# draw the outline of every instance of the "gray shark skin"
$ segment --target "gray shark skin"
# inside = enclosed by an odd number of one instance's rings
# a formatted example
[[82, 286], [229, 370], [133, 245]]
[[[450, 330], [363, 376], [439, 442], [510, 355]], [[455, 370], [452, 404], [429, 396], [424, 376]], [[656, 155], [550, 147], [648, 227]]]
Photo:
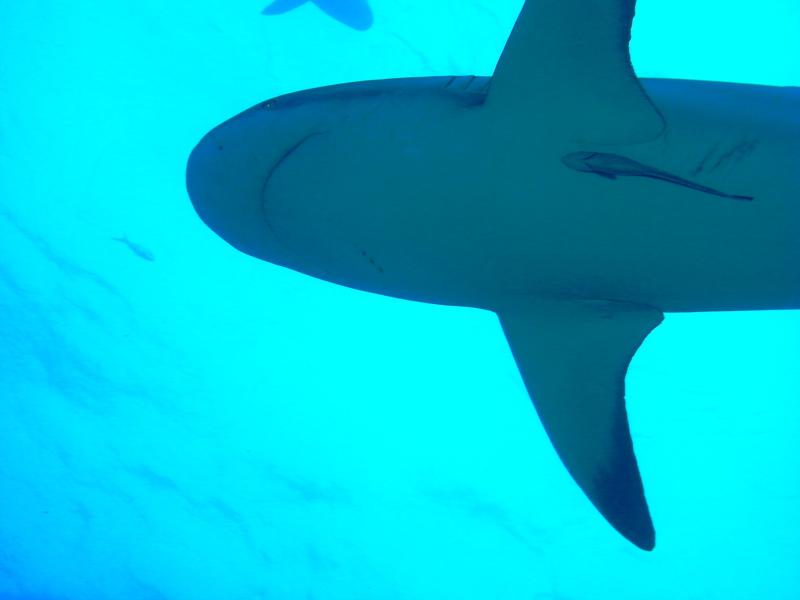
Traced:
[[628, 0], [527, 0], [491, 77], [437, 77], [352, 83], [294, 93], [263, 102], [215, 128], [194, 148], [187, 165], [187, 189], [199, 217], [232, 246], [257, 258], [344, 286], [410, 300], [485, 309], [497, 313], [530, 396], [558, 455], [584, 493], [613, 527], [642, 550], [655, 547], [655, 535], [628, 427], [624, 382], [629, 362], [648, 333], [660, 323], [665, 312], [800, 309], [800, 88], [662, 79], [637, 79], [627, 51], [635, 2]]

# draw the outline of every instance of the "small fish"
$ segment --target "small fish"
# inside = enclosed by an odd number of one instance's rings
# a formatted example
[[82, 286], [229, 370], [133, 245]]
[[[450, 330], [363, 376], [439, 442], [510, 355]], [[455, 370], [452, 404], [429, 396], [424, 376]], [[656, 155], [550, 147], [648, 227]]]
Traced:
[[310, 1], [327, 14], [341, 23], [355, 30], [364, 31], [370, 28], [373, 23], [373, 16], [367, 0], [274, 0], [271, 4], [262, 10], [262, 14], [269, 15], [283, 14], [296, 8]]
[[596, 152], [582, 151], [568, 154], [562, 157], [562, 162], [567, 166], [578, 171], [593, 173], [609, 179], [616, 179], [620, 176], [635, 176], [651, 178], [683, 186], [704, 193], [736, 200], [750, 201], [754, 200], [752, 196], [725, 193], [716, 189], [696, 183], [673, 174], [638, 162], [620, 155]]
[[113, 237], [112, 240], [122, 243], [126, 246], [135, 254], [144, 260], [151, 262], [155, 260], [154, 254], [148, 249], [130, 240], [124, 235], [121, 237]]

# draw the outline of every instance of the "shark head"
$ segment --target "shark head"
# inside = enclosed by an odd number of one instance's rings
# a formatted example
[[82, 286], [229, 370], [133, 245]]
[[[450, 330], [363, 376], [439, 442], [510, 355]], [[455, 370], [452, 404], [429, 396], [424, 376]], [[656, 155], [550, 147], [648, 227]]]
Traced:
[[[325, 221], [319, 205], [312, 207], [300, 197], [296, 203], [287, 198], [276, 198], [269, 193], [270, 184], [297, 151], [317, 134], [312, 127], [304, 128], [284, 118], [275, 118], [268, 101], [244, 112], [214, 128], [196, 145], [188, 160], [186, 178], [188, 191], [195, 209], [204, 222], [237, 249], [275, 264], [297, 269], [302, 266], [302, 249], [295, 239], [310, 237], [302, 233], [315, 229], [314, 225]], [[317, 232], [316, 240], [330, 240], [327, 232]]]
[[329, 151], [330, 135], [325, 116], [313, 106], [298, 105], [291, 96], [266, 101], [226, 121], [205, 135], [192, 152], [187, 163], [186, 184], [194, 208], [203, 221], [236, 249], [271, 263], [320, 278], [363, 288], [377, 285], [384, 269], [369, 240], [381, 240], [382, 252], [390, 251], [397, 234], [397, 226], [381, 227], [398, 221], [392, 217], [393, 208], [378, 202], [372, 203], [361, 194], [347, 194], [348, 187], [362, 187], [367, 174], [359, 177], [336, 168], [327, 169], [324, 153]]

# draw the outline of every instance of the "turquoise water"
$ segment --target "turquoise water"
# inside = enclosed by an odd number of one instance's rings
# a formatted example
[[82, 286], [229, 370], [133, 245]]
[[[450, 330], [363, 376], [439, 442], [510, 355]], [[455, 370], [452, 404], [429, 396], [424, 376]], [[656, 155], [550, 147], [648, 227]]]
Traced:
[[[494, 315], [474, 310], [414, 304], [340, 288], [247, 257], [229, 247], [198, 220], [184, 189], [185, 157], [207, 129], [256, 102], [286, 92], [337, 82], [418, 75], [490, 74], [521, 2], [371, 0], [369, 28], [341, 1], [333, 18], [310, 3], [278, 15], [261, 15], [262, 2], [54, 2], [4, 3], [0, 25], [0, 592], [2, 600], [177, 599], [373, 600], [502, 598], [511, 600], [796, 599], [800, 585], [800, 402], [800, 312], [669, 315], [639, 351], [628, 374], [628, 406], [636, 449], [659, 539], [652, 554], [635, 549], [604, 522], [562, 468], [533, 410]], [[800, 26], [796, 0], [763, 0], [754, 6], [711, 0], [641, 0], [631, 48], [639, 75], [800, 86], [800, 49], [792, 35]]]

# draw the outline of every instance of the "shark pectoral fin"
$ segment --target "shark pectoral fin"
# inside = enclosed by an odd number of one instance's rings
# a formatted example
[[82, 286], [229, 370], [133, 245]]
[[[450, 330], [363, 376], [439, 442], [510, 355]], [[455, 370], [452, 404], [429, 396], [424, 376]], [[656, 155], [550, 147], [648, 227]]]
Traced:
[[624, 395], [624, 381], [629, 362], [648, 333], [662, 321], [663, 313], [651, 307], [604, 301], [555, 301], [533, 303], [499, 311], [500, 320], [523, 379], [546, 431], [564, 465], [590, 500], [612, 526], [638, 547], [650, 551], [655, 545], [655, 535], [630, 437]]
[[634, 73], [628, 48], [636, 0], [528, 0], [524, 5], [497, 65], [485, 107], [495, 112], [497, 121], [513, 119], [508, 125], [518, 132], [521, 121], [531, 120], [538, 132], [549, 131], [574, 141], [614, 144], [636, 143], [653, 139], [662, 132], [664, 125], [661, 115], [651, 102]]

